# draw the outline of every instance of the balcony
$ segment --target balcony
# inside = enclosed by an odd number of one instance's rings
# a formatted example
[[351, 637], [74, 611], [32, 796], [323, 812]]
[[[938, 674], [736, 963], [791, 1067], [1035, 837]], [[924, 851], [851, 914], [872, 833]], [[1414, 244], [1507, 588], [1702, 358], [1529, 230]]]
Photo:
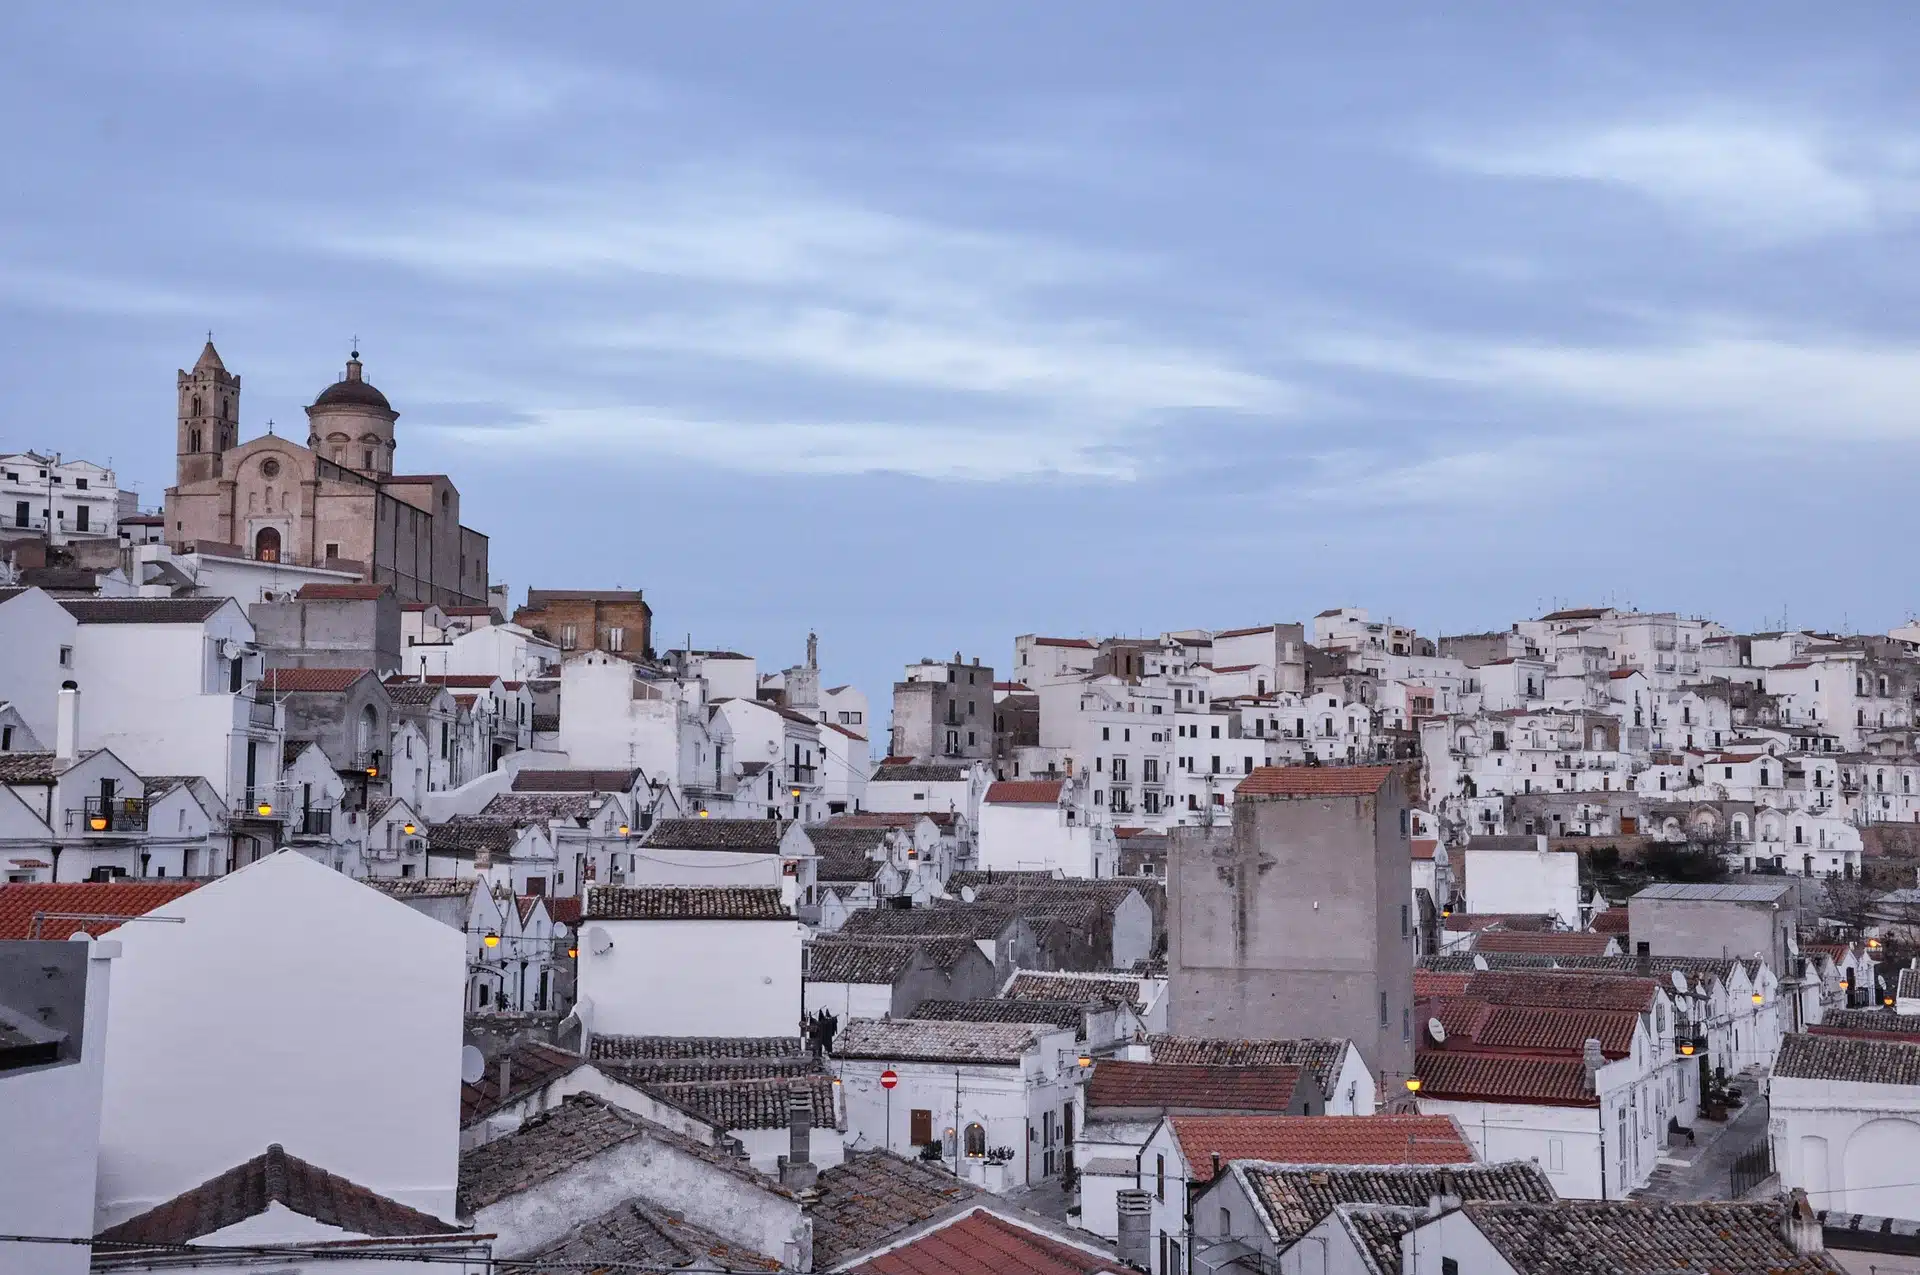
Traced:
[[246, 699], [246, 723], [249, 727], [270, 730], [278, 725], [277, 706], [273, 700]]
[[802, 786], [811, 786], [817, 783], [818, 768], [813, 766], [790, 764], [785, 768], [786, 782], [791, 785]]
[[289, 835], [296, 837], [331, 838], [333, 829], [334, 809], [330, 806], [300, 808], [289, 812]]
[[92, 796], [85, 799], [83, 811], [67, 811], [66, 820], [68, 831], [80, 830], [89, 835], [113, 835], [147, 831], [148, 825], [148, 804], [144, 798]]
[[293, 813], [288, 789], [279, 786], [257, 785], [241, 790], [231, 805], [230, 818], [243, 821], [267, 821], [283, 824]]

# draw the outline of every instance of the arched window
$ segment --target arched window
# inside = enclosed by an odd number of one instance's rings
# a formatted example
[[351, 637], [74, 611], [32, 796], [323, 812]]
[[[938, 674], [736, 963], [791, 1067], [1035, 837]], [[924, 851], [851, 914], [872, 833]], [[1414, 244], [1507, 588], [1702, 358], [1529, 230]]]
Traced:
[[189, 440], [190, 445], [189, 450], [196, 453], [201, 451], [202, 437], [201, 431], [196, 429], [190, 431]]
[[987, 1147], [984, 1127], [976, 1122], [967, 1126], [965, 1132], [965, 1155], [971, 1158], [981, 1158], [986, 1155]]
[[377, 717], [375, 708], [370, 704], [363, 708], [358, 721], [357, 734], [357, 752], [362, 757], [370, 756], [374, 747], [374, 739], [377, 728]]
[[264, 562], [279, 562], [281, 553], [281, 537], [279, 531], [272, 527], [264, 527], [258, 532], [255, 539], [254, 552], [255, 559]]
[[191, 397], [191, 410], [190, 415], [197, 417], [202, 415], [202, 397], [196, 394]]

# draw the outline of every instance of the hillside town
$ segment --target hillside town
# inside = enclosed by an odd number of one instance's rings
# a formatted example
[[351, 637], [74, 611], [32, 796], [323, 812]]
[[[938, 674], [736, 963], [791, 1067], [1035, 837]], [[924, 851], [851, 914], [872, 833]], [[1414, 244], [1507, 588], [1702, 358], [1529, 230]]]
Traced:
[[18, 450], [0, 462], [0, 1272], [87, 1272], [788, 1272], [1246, 1275], [1920, 1271], [1920, 621], [1883, 633], [1736, 630], [1705, 616], [1578, 605], [1464, 634], [1422, 633], [1362, 606], [1216, 597], [1158, 637], [1019, 633], [998, 651], [906, 651], [891, 689], [846, 684], [802, 620], [785, 652], [670, 647], [659, 633], [713, 629], [644, 591], [555, 577], [517, 591], [497, 581], [454, 474], [404, 472], [401, 417], [355, 351], [306, 408], [307, 430], [241, 429], [241, 384], [210, 340], [176, 377], [176, 480], [151, 509], [96, 462]]

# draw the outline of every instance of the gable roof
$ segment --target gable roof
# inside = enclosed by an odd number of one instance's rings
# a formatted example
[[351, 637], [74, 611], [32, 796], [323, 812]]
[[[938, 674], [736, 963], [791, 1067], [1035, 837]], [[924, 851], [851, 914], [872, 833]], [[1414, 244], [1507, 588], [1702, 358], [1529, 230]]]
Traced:
[[1084, 1004], [1128, 1005], [1138, 1011], [1146, 1009], [1143, 981], [1138, 976], [1101, 972], [1035, 971], [1017, 970], [1001, 994], [1007, 999], [1018, 1000], [1026, 999]]
[[[36, 913], [68, 913], [126, 918], [144, 915], [185, 895], [204, 883], [196, 880], [141, 880], [135, 881], [9, 884], [0, 886], [0, 940], [28, 940]], [[38, 938], [61, 941], [82, 930], [97, 937], [119, 927], [121, 920], [89, 921], [48, 918], [41, 925]]]
[[1578, 1056], [1540, 1057], [1514, 1053], [1446, 1049], [1419, 1051], [1415, 1063], [1423, 1097], [1536, 1105], [1598, 1107], [1598, 1099], [1590, 1086], [1584, 1061]]
[[948, 971], [971, 951], [978, 954], [979, 948], [965, 936], [873, 938], [835, 934], [812, 939], [806, 946], [806, 982], [892, 984], [900, 974], [913, 965], [917, 954], [924, 951], [933, 967]]
[[929, 1221], [974, 1202], [990, 1199], [987, 1193], [960, 1180], [941, 1167], [900, 1157], [884, 1150], [849, 1152], [843, 1163], [820, 1172], [816, 1185], [817, 1197], [807, 1208], [813, 1223], [813, 1266], [816, 1271], [830, 1270], [859, 1253], [877, 1247], [908, 1228]]
[[1057, 1029], [1041, 1025], [999, 1022], [987, 1023], [934, 1020], [854, 1019], [848, 1022], [835, 1039], [833, 1050], [835, 1057], [906, 1061], [969, 1062], [996, 1064], [1017, 1064], [1045, 1032]]
[[1774, 1067], [1773, 1076], [1856, 1083], [1920, 1086], [1920, 1040], [1874, 1039], [1839, 1035], [1794, 1033], [1784, 1037]]
[[1147, 1043], [1153, 1062], [1228, 1067], [1268, 1065], [1297, 1065], [1311, 1073], [1324, 1094], [1334, 1094], [1339, 1070], [1350, 1048], [1348, 1040], [1337, 1038], [1307, 1038], [1234, 1041], [1161, 1034], [1147, 1037]]
[[57, 600], [80, 624], [123, 623], [202, 623], [229, 602], [228, 597], [212, 598], [62, 598]]
[[886, 1250], [852, 1268], [856, 1275], [1093, 1275], [1118, 1269], [1120, 1264], [1111, 1254], [1063, 1242], [1034, 1227], [1021, 1226], [986, 1208], [978, 1208], [899, 1247]]
[[[584, 1057], [542, 1042], [530, 1041], [515, 1045], [502, 1056], [490, 1060], [480, 1080], [461, 1085], [461, 1126], [465, 1127], [544, 1087], [553, 1080], [570, 1073], [585, 1062]], [[507, 1066], [508, 1089], [503, 1092], [500, 1083], [503, 1058]]]
[[753, 1252], [638, 1196], [572, 1228], [564, 1238], [514, 1263], [515, 1267], [556, 1271], [633, 1270], [660, 1271], [691, 1267], [726, 1272], [779, 1272], [783, 1266], [778, 1260]]
[[746, 819], [666, 819], [656, 822], [645, 841], [648, 846], [679, 849], [722, 849], [771, 852], [779, 849], [792, 820]]
[[1424, 1210], [1434, 1195], [1450, 1195], [1464, 1200], [1498, 1200], [1550, 1203], [1558, 1197], [1540, 1165], [1532, 1160], [1499, 1163], [1433, 1166], [1294, 1167], [1245, 1162], [1235, 1168], [1251, 1199], [1285, 1243], [1309, 1231], [1341, 1204], [1356, 1203], [1410, 1206]]
[[583, 920], [661, 920], [793, 921], [793, 913], [784, 904], [778, 887], [677, 887], [592, 885], [582, 909]]
[[959, 765], [920, 763], [896, 763], [884, 762], [873, 771], [870, 781], [878, 783], [891, 782], [961, 782], [967, 778], [967, 768]]
[[1241, 780], [1235, 790], [1236, 799], [1265, 796], [1369, 796], [1375, 794], [1396, 772], [1393, 766], [1296, 766], [1260, 766]]
[[384, 684], [390, 703], [403, 707], [428, 707], [443, 694], [449, 694], [444, 688], [436, 684], [395, 677], [387, 679]]
[[1528, 932], [1493, 929], [1479, 932], [1473, 940], [1473, 951], [1532, 953], [1580, 956], [1605, 956], [1612, 948], [1612, 937], [1608, 934], [1573, 931], [1550, 931]]
[[271, 1144], [264, 1153], [96, 1236], [96, 1240], [117, 1245], [179, 1246], [255, 1216], [276, 1202], [316, 1221], [359, 1235], [382, 1237], [448, 1235], [461, 1231], [459, 1227], [399, 1203], [287, 1153], [280, 1144]]
[[1086, 1098], [1087, 1108], [1146, 1108], [1202, 1112], [1288, 1112], [1304, 1070], [1298, 1066], [1270, 1065], [1227, 1067], [1101, 1060], [1096, 1064]]
[[1416, 1115], [1220, 1116], [1169, 1116], [1194, 1182], [1212, 1180], [1211, 1157], [1217, 1152], [1223, 1161], [1248, 1160], [1310, 1165], [1471, 1164], [1478, 1157], [1452, 1117]]
[[1824, 1275], [1841, 1271], [1823, 1254], [1798, 1255], [1782, 1236], [1788, 1208], [1779, 1204], [1563, 1200], [1552, 1203], [1468, 1202], [1461, 1211], [1519, 1275], [1553, 1275], [1574, 1271], [1605, 1271], [1612, 1275], [1660, 1275], [1680, 1271], [1724, 1272], [1728, 1275]]
[[519, 839], [519, 826], [513, 821], [467, 815], [454, 815], [449, 821], [429, 827], [427, 840], [430, 851], [444, 855], [467, 855], [483, 851], [503, 855], [509, 852]]
[[1010, 1000], [990, 998], [965, 1000], [931, 998], [920, 1003], [908, 1018], [957, 1022], [982, 1022], [1039, 1024], [1080, 1031], [1084, 1022], [1084, 1009], [1079, 1005], [1063, 1002], [1032, 1000]]
[[512, 790], [516, 792], [629, 792], [634, 786], [640, 773], [637, 769], [623, 770], [593, 769], [522, 769], [512, 777]]
[[259, 684], [262, 689], [280, 693], [340, 693], [349, 689], [362, 678], [373, 676], [368, 670], [345, 668], [276, 668], [265, 671]]
[[984, 799], [989, 804], [1014, 804], [1057, 805], [1065, 781], [1051, 780], [1029, 780], [1025, 781], [998, 781], [988, 787]]

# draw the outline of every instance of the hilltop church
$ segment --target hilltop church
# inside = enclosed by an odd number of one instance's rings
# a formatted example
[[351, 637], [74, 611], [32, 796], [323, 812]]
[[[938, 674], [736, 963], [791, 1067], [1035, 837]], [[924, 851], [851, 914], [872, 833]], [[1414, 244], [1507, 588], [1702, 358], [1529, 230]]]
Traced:
[[326, 387], [306, 409], [309, 428], [305, 445], [272, 433], [238, 442], [241, 378], [227, 371], [210, 339], [191, 371], [178, 371], [177, 481], [165, 494], [166, 539], [178, 552], [201, 548], [259, 559], [356, 571], [368, 582], [391, 584], [401, 602], [485, 606], [488, 588], [488, 537], [460, 524], [460, 493], [446, 474], [394, 474], [396, 412], [382, 393], [364, 378], [358, 351], [352, 352], [342, 379]]

